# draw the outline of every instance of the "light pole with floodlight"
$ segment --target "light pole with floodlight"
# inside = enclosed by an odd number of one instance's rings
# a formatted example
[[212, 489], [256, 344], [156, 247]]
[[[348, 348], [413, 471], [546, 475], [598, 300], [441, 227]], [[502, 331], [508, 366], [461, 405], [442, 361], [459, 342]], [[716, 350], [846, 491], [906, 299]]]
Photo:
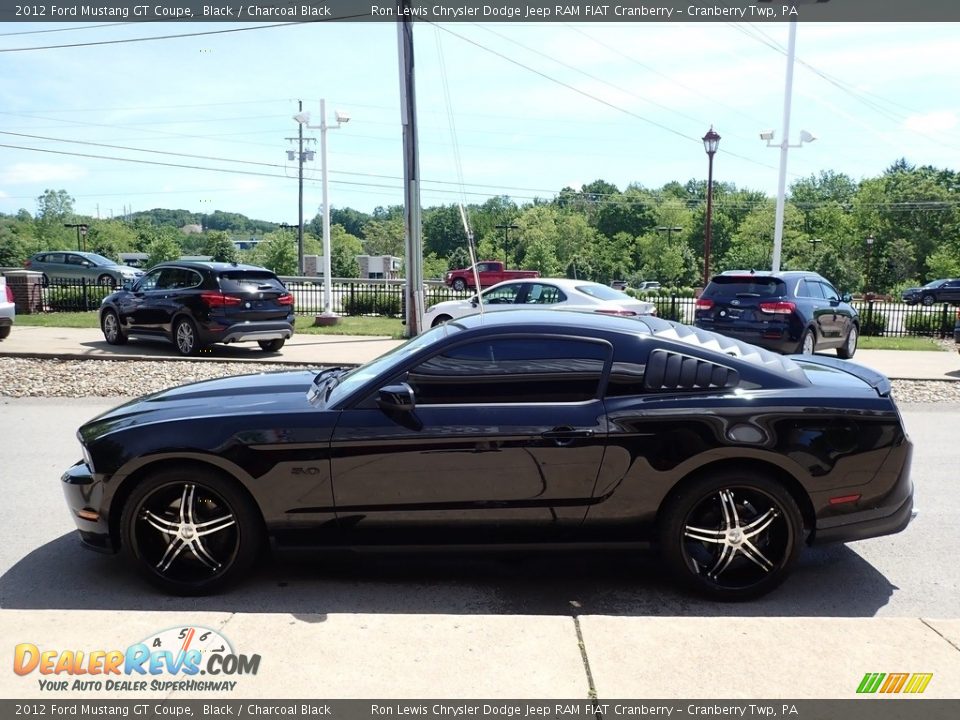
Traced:
[[869, 295], [871, 286], [871, 269], [873, 249], [875, 238], [871, 235], [866, 238], [865, 241], [868, 249], [867, 260], [867, 266], [865, 284], [865, 295]]
[[322, 227], [323, 239], [324, 306], [322, 314], [318, 318], [318, 324], [335, 324], [337, 316], [332, 312], [332, 280], [331, 259], [330, 210], [328, 192], [328, 170], [326, 136], [328, 130], [338, 129], [345, 123], [350, 121], [350, 115], [342, 111], [335, 111], [337, 125], [328, 125], [325, 110], [325, 99], [320, 99], [321, 124], [317, 126], [309, 124], [310, 116], [309, 112], [301, 112], [294, 116], [295, 121], [308, 128], [320, 130], [321, 142], [322, 199], [323, 207], [323, 223]]
[[705, 151], [708, 156], [708, 172], [706, 218], [704, 252], [703, 288], [707, 287], [710, 275], [710, 261], [712, 226], [712, 203], [713, 181], [713, 158], [718, 149], [721, 136], [711, 127], [702, 139], [704, 144]]

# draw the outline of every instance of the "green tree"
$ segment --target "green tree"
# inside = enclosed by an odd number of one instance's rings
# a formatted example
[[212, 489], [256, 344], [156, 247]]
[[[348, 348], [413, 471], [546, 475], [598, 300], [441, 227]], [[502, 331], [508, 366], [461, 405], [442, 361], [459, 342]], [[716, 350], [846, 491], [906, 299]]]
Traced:
[[222, 262], [236, 262], [239, 257], [239, 252], [227, 233], [223, 231], [211, 231], [207, 233], [203, 246], [203, 254], [211, 256], [213, 261]]
[[73, 220], [74, 199], [64, 190], [55, 191], [47, 188], [42, 195], [37, 198], [37, 212], [35, 218], [35, 232], [36, 236], [45, 249], [55, 250], [71, 248], [76, 243], [73, 229], [64, 228], [64, 224]]
[[181, 248], [178, 242], [166, 234], [161, 234], [148, 243], [144, 251], [148, 254], [147, 267], [151, 267], [162, 262], [178, 259], [181, 255]]
[[290, 241], [289, 233], [279, 232], [268, 233], [258, 245], [249, 253], [251, 262], [269, 269], [279, 275], [295, 275], [297, 271], [297, 256], [296, 245]]
[[360, 269], [356, 257], [363, 254], [363, 246], [359, 238], [350, 233], [342, 226], [338, 224], [331, 226], [331, 271], [333, 277], [350, 278], [359, 277]]
[[137, 235], [130, 226], [120, 220], [95, 220], [90, 222], [86, 245], [88, 250], [118, 261], [120, 253], [133, 251], [136, 245]]

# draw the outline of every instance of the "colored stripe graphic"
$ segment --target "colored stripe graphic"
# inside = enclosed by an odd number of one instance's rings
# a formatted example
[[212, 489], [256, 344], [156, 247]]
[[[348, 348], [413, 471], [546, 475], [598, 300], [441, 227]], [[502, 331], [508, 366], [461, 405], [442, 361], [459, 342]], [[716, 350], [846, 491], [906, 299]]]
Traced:
[[885, 673], [871, 673], [867, 672], [864, 676], [856, 692], [859, 694], [871, 694], [876, 692], [885, 676]]
[[883, 693], [899, 693], [905, 684], [909, 676], [909, 673], [890, 673], [878, 692]]
[[915, 673], [911, 678], [904, 691], [906, 693], [923, 693], [933, 676], [933, 673]]
[[859, 694], [872, 694], [878, 692], [882, 694], [896, 694], [900, 693], [917, 694], [923, 693], [932, 679], [934, 673], [871, 673], [867, 672], [864, 676], [856, 691]]

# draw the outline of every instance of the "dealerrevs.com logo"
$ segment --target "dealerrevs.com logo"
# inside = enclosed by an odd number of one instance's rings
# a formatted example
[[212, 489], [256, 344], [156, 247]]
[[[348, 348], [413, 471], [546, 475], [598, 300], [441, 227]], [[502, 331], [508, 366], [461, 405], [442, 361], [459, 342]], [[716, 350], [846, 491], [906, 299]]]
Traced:
[[225, 637], [214, 629], [198, 626], [188, 626], [163, 630], [123, 649], [103, 650], [52, 649], [42, 648], [32, 643], [19, 643], [14, 647], [13, 670], [19, 676], [41, 675], [37, 680], [41, 691], [112, 691], [117, 692], [168, 691], [233, 691], [239, 682], [230, 678], [258, 673], [261, 658], [260, 654], [239, 654]]
[[908, 694], [920, 694], [924, 692], [933, 677], [933, 673], [872, 673], [868, 672], [864, 676], [856, 692], [860, 694], [897, 694], [901, 693]]

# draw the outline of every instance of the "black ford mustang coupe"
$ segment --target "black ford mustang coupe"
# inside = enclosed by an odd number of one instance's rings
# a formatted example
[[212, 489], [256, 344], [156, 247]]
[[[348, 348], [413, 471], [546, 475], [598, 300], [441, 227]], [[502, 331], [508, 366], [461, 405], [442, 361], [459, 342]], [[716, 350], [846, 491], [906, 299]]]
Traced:
[[85, 457], [62, 476], [63, 490], [83, 541], [92, 548], [125, 553], [146, 577], [170, 593], [210, 593], [246, 574], [270, 537], [277, 546], [537, 545], [658, 546], [669, 569], [685, 583], [715, 599], [740, 600], [762, 595], [783, 580], [804, 544], [862, 539], [902, 531], [912, 518], [911, 448], [885, 377], [859, 365], [823, 356], [781, 356], [723, 336], [650, 317], [631, 319], [570, 312], [521, 311], [469, 317], [439, 326], [360, 368], [245, 376], [186, 385], [129, 402], [87, 423], [78, 432]]

